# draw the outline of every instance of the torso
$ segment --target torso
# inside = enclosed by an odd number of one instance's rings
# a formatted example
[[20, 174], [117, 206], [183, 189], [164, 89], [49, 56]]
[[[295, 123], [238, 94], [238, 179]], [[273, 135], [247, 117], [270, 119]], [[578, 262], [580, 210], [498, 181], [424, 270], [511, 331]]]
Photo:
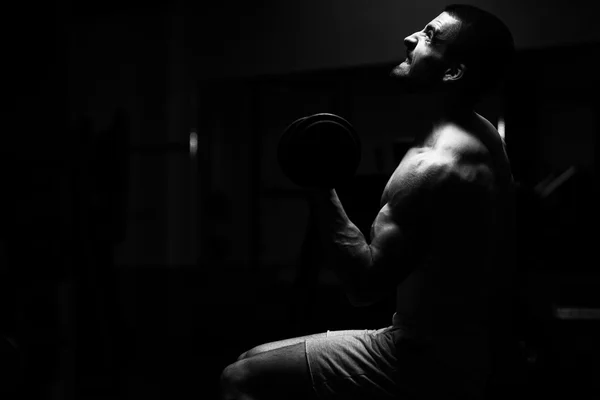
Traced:
[[[428, 228], [446, 231], [447, 243], [441, 246], [433, 241], [427, 244], [421, 262], [406, 279], [397, 286], [395, 322], [410, 329], [418, 336], [431, 339], [443, 349], [446, 357], [457, 357], [469, 365], [485, 363], [486, 355], [481, 351], [487, 347], [487, 327], [485, 321], [487, 288], [485, 283], [490, 277], [492, 255], [475, 249], [481, 249], [482, 238], [486, 235], [493, 241], [493, 228], [486, 232], [468, 230], [459, 219], [454, 227], [444, 221], [444, 226], [434, 226]], [[493, 126], [476, 113], [468, 127], [446, 126], [432, 133], [425, 143], [410, 149], [399, 164], [386, 186], [381, 199], [382, 206], [387, 204], [396, 189], [406, 184], [406, 180], [415, 167], [425, 159], [452, 165], [459, 171], [480, 171], [491, 176], [493, 180], [489, 181], [491, 191], [504, 181], [511, 179], [510, 169], [502, 140]]]

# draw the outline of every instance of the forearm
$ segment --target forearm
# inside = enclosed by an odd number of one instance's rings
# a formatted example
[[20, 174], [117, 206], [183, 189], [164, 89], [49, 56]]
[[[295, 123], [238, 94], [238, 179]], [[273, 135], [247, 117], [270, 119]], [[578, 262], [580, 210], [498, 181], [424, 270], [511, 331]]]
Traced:
[[357, 226], [351, 222], [346, 213], [335, 190], [313, 192], [310, 197], [311, 211], [317, 225], [321, 243], [333, 260], [331, 267], [348, 291], [354, 291], [372, 262], [371, 249], [364, 236]]

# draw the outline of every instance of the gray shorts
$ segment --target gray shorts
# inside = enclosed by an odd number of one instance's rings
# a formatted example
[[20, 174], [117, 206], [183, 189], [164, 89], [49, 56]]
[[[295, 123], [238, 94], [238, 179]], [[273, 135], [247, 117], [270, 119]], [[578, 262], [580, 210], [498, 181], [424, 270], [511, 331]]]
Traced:
[[362, 330], [328, 331], [326, 337], [306, 340], [305, 344], [307, 360], [315, 393], [319, 399], [385, 399], [478, 398], [481, 394], [469, 390], [449, 365], [435, 358], [425, 342], [411, 338], [399, 326], [391, 326], [377, 330]]

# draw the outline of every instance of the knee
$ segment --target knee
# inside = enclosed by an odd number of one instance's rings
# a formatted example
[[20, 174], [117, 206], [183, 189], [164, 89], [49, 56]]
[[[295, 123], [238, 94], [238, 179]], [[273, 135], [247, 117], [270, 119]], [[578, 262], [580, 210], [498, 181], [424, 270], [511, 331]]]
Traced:
[[253, 356], [257, 354], [262, 353], [269, 350], [266, 346], [262, 345], [253, 348], [243, 353], [238, 357], [237, 361], [240, 361]]
[[223, 393], [239, 393], [244, 386], [248, 376], [248, 372], [244, 362], [242, 361], [238, 361], [228, 366], [222, 371], [220, 380], [221, 388]]

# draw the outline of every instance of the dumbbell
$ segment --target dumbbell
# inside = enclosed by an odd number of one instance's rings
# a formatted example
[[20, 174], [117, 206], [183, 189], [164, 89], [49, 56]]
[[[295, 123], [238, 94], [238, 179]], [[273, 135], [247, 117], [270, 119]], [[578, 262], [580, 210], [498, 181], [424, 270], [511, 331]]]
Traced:
[[277, 150], [277, 156], [278, 162], [284, 174], [294, 183], [302, 187], [325, 188], [333, 188], [346, 182], [353, 177], [360, 163], [361, 155], [361, 145], [360, 138], [351, 124], [345, 119], [337, 115], [328, 113], [319, 113], [295, 120], [284, 131], [280, 137]]

